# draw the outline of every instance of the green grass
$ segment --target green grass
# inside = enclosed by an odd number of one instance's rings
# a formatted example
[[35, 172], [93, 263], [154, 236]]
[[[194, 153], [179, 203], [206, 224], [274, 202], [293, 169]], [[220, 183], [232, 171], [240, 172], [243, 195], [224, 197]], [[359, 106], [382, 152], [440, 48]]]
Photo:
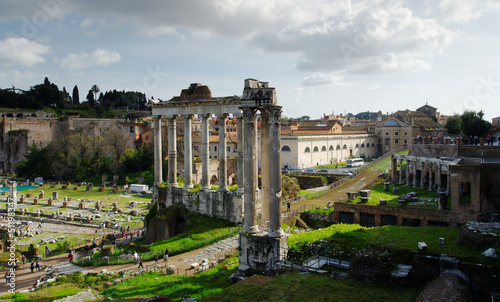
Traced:
[[315, 169], [319, 169], [323, 168], [324, 169], [331, 168], [344, 167], [346, 166], [346, 162], [342, 162], [335, 164], [331, 164], [315, 166]]
[[234, 302], [261, 301], [342, 301], [348, 302], [367, 301], [373, 302], [392, 301], [415, 301], [422, 288], [396, 288], [356, 281], [351, 279], [341, 280], [331, 278], [325, 274], [302, 274], [298, 272], [286, 272], [264, 285], [248, 284], [239, 283], [209, 297], [204, 299], [203, 302], [222, 301]]
[[[162, 240], [157, 241], [147, 247], [149, 251], [141, 253], [145, 261], [154, 259], [154, 255], [162, 255], [167, 247], [172, 256], [207, 246], [221, 240], [234, 236], [240, 232], [241, 228], [234, 226], [234, 224], [226, 220], [211, 217], [194, 212], [189, 212], [188, 217], [187, 225], [189, 225], [189, 229], [182, 233]], [[115, 255], [111, 256], [109, 262], [103, 263], [100, 254], [95, 254], [92, 261], [88, 261], [83, 264], [79, 261], [75, 264], [84, 265], [109, 265], [130, 263], [134, 260], [122, 260], [117, 257], [123, 252], [119, 251], [123, 249], [125, 253], [137, 250], [137, 246], [144, 245], [146, 240], [142, 239], [128, 245], [122, 246], [116, 250]]]
[[35, 302], [46, 302], [52, 301], [76, 294], [81, 291], [82, 291], [82, 287], [78, 285], [69, 283], [65, 283], [47, 287], [42, 290], [38, 290], [34, 292], [25, 294], [18, 293], [13, 295], [5, 295], [0, 297], [0, 301], [26, 302], [30, 301]]
[[[323, 240], [322, 245], [331, 250], [340, 250], [350, 253], [365, 249], [382, 249], [408, 253], [422, 253], [418, 248], [418, 242], [425, 242], [428, 246], [425, 254], [434, 255], [446, 254], [463, 260], [490, 265], [495, 265], [495, 261], [481, 255], [484, 250], [458, 246], [456, 244], [458, 233], [458, 229], [454, 228], [427, 226], [429, 227], [415, 227], [389, 226], [368, 228], [360, 226], [356, 224], [336, 224], [329, 227], [319, 230], [304, 233], [294, 234], [289, 237], [289, 247], [293, 250], [301, 250], [306, 249], [308, 244], [317, 243]], [[439, 237], [445, 238], [445, 244], [439, 244]]]
[[[374, 171], [383, 171], [387, 169], [391, 169], [391, 156], [388, 156], [388, 157], [373, 165], [369, 170]], [[397, 154], [408, 155], [408, 150], [406, 150], [396, 153]]]
[[182, 296], [187, 295], [199, 301], [203, 298], [215, 294], [232, 285], [230, 284], [227, 277], [237, 270], [237, 258], [231, 258], [226, 260], [226, 276], [220, 276], [219, 269], [224, 269], [221, 265], [208, 271], [189, 277], [174, 275], [166, 275], [149, 272], [132, 279], [128, 279], [116, 285], [102, 291], [102, 293], [106, 298], [111, 297], [116, 300], [127, 299], [127, 301], [143, 297], [150, 297], [156, 295], [164, 295], [169, 297], [174, 301], [180, 301]]
[[[383, 199], [387, 200], [387, 206], [398, 206], [398, 199], [402, 194], [406, 194], [412, 192], [417, 192], [418, 194], [416, 197], [420, 199], [419, 203], [411, 204], [407, 205], [407, 207], [421, 207], [431, 209], [438, 209], [438, 201], [439, 197], [436, 191], [430, 191], [427, 189], [408, 187], [399, 184], [391, 183], [389, 186], [389, 192], [384, 192], [384, 185], [382, 184], [372, 187], [371, 190], [370, 198], [366, 204], [369, 205], [379, 205], [379, 199]], [[401, 193], [397, 194], [392, 193], [393, 188], [400, 188]], [[350, 202], [361, 203], [361, 199], [359, 197]], [[450, 206], [450, 203], [447, 204]]]

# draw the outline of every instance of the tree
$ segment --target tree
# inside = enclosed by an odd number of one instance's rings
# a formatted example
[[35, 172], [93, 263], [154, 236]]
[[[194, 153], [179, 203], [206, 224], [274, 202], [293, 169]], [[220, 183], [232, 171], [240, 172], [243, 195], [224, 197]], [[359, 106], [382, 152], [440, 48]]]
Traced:
[[476, 136], [480, 137], [485, 135], [489, 131], [491, 127], [491, 123], [483, 119], [484, 113], [481, 111], [477, 112], [473, 111], [465, 111], [461, 116], [461, 122], [463, 134], [467, 136]]
[[79, 93], [77, 85], [75, 85], [73, 89], [72, 96], [73, 100], [73, 104], [75, 105], [79, 105], [80, 104]]
[[122, 129], [118, 125], [114, 124], [108, 130], [104, 135], [109, 147], [109, 150], [112, 156], [111, 161], [111, 170], [115, 173], [120, 172], [123, 161], [123, 157], [127, 149], [133, 149], [133, 142], [131, 137]]
[[97, 101], [98, 99], [97, 100], [97, 95], [100, 91], [100, 89], [98, 85], [94, 84], [91, 88], [91, 90], [94, 95], [94, 100]]
[[89, 91], [86, 98], [88, 102], [90, 108], [93, 108], [95, 106], [95, 102], [94, 95], [92, 92], [92, 90], [89, 90]]
[[456, 135], [462, 133], [462, 127], [461, 120], [461, 116], [460, 116], [456, 114], [455, 115], [451, 117], [447, 120], [446, 127], [447, 130], [449, 134]]

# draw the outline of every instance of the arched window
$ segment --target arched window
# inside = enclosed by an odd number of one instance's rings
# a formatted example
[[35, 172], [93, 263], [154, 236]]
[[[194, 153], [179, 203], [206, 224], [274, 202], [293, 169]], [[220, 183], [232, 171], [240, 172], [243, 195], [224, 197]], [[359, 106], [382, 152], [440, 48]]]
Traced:
[[372, 143], [372, 147], [375, 147], [375, 143]]
[[304, 153], [310, 153], [311, 151], [309, 147], [306, 147]]
[[341, 146], [339, 145], [337, 145], [336, 150], [340, 150], [341, 148]]
[[319, 149], [316, 145], [313, 149], [313, 152], [319, 152]]
[[327, 151], [326, 146], [322, 146], [321, 151]]
[[365, 144], [363, 142], [361, 145], [361, 148], [364, 148], [365, 146]]
[[343, 149], [347, 149], [347, 145], [345, 143], [343, 146]]
[[283, 152], [290, 152], [292, 151], [290, 147], [288, 145], [284, 145], [281, 150]]
[[367, 143], [366, 146], [366, 148], [369, 148], [370, 147], [370, 143]]
[[356, 143], [355, 148], [359, 148], [359, 143]]
[[330, 145], [329, 150], [329, 151], [333, 151], [334, 149], [333, 145]]

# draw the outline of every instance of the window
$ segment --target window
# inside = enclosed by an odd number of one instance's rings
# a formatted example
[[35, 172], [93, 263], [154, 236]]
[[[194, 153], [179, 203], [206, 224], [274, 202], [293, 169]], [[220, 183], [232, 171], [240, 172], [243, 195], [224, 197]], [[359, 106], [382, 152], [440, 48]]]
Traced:
[[148, 140], [149, 138], [148, 134], [147, 136], [146, 134], [145, 139]]
[[340, 145], [337, 145], [336, 150], [340, 150], [341, 149]]
[[225, 151], [230, 152], [230, 147], [228, 145], [226, 149], [228, 149]]
[[378, 136], [381, 136], [383, 134], [380, 132], [378, 132]]
[[356, 143], [355, 148], [359, 148], [359, 143]]
[[237, 148], [238, 147], [234, 148], [233, 152], [236, 153], [237, 153]]
[[347, 145], [345, 143], [343, 146], [343, 149], [347, 149]]
[[130, 126], [130, 132], [133, 133], [134, 131], [134, 126]]
[[319, 152], [319, 149], [316, 145], [313, 149], [313, 152]]
[[403, 142], [405, 145], [408, 144], [408, 141], [405, 139]]
[[211, 147], [209, 145], [208, 147], [208, 151], [211, 151]]
[[399, 139], [395, 139], [394, 143], [395, 141], [395, 144], [399, 144]]
[[404, 132], [403, 135], [406, 136], [408, 135], [408, 132]]
[[[216, 153], [217, 150], [217, 146], [214, 146], [214, 150]], [[216, 156], [215, 158], [217, 158]]]
[[[375, 143], [372, 143], [372, 147], [375, 147]], [[379, 142], [380, 144], [380, 139]]]
[[326, 146], [322, 146], [321, 151], [327, 151]]
[[311, 151], [309, 147], [306, 147], [304, 152], [306, 153], [310, 153]]
[[364, 148], [365, 146], [365, 144], [363, 142], [361, 145], [361, 148]]
[[333, 145], [330, 145], [329, 150], [331, 151], [335, 150], [334, 149]]
[[283, 152], [291, 152], [291, 148], [287, 145], [284, 145], [281, 150]]
[[381, 139], [379, 139], [378, 141], [379, 145], [381, 143]]
[[369, 148], [370, 147], [370, 143], [367, 143], [366, 146], [366, 148]]
[[389, 136], [389, 132], [386, 132], [385, 135], [388, 136]]
[[398, 134], [400, 133], [396, 131], [394, 134], [396, 136], [400, 135]]

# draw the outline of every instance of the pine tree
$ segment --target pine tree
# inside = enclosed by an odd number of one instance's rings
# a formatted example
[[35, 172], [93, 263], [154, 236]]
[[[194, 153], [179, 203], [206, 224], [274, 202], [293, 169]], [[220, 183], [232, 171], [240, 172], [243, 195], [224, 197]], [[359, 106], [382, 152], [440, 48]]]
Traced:
[[79, 93], [77, 85], [75, 85], [73, 89], [72, 98], [73, 96], [73, 103], [74, 105], [78, 105], [80, 104]]

